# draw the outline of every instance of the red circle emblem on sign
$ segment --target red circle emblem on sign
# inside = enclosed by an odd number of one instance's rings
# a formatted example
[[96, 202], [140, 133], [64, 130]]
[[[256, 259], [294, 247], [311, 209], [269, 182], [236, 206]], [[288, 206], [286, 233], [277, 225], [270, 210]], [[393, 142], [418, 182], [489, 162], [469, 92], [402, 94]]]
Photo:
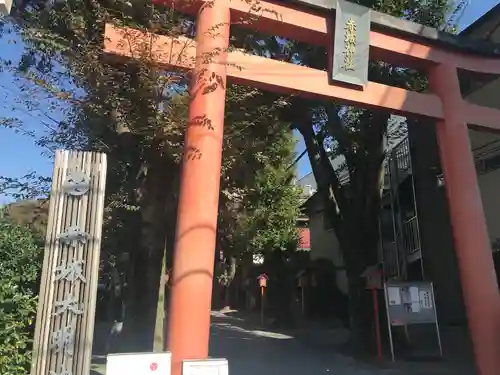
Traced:
[[157, 363], [154, 362], [150, 364], [150, 367], [151, 371], [156, 371], [158, 367]]

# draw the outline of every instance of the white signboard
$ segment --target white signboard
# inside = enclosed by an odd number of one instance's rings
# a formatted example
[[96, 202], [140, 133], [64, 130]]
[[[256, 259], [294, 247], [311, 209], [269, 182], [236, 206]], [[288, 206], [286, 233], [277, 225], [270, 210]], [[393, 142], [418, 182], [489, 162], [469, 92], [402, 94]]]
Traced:
[[183, 361], [182, 368], [182, 375], [228, 375], [228, 363], [227, 359], [207, 359], [203, 360], [187, 360]]
[[170, 375], [171, 371], [171, 353], [167, 352], [162, 352], [158, 353], [125, 353], [111, 354], [107, 356], [106, 375], [166, 375]]

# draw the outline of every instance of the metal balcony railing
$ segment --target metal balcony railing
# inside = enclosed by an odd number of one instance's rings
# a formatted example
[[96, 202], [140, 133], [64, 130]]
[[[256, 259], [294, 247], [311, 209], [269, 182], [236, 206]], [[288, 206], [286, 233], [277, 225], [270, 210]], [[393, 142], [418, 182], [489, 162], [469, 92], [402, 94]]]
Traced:
[[402, 223], [401, 229], [396, 229], [396, 240], [391, 242], [385, 242], [383, 245], [383, 258], [386, 272], [388, 277], [396, 276], [403, 277], [406, 270], [406, 264], [410, 261], [408, 257], [421, 251], [421, 246], [418, 220], [418, 216], [414, 216]]
[[418, 223], [418, 219], [416, 215], [403, 223], [403, 243], [405, 254], [409, 255], [413, 254], [421, 250], [420, 237]]
[[386, 159], [385, 170], [386, 175], [385, 180], [386, 197], [389, 199], [392, 215], [392, 228], [393, 232], [392, 239], [387, 238], [383, 243], [382, 250], [385, 271], [388, 277], [392, 277], [396, 276], [404, 279], [406, 275], [408, 262], [411, 262], [410, 255], [417, 254], [421, 249], [418, 219], [416, 213], [406, 219], [401, 217], [412, 211], [417, 213], [414, 192], [413, 194], [413, 210], [401, 207], [400, 198], [400, 183], [411, 174], [412, 165], [409, 139], [406, 137], [396, 144], [388, 154]]
[[399, 264], [399, 259], [397, 251], [396, 242], [385, 242], [383, 245], [383, 253], [384, 271], [385, 275], [389, 278], [399, 276], [400, 269]]
[[388, 176], [391, 168], [397, 167], [397, 172], [405, 172], [411, 169], [411, 159], [410, 146], [408, 137], [406, 137], [396, 145], [392, 149], [387, 155], [384, 168], [386, 177]]
[[395, 159], [398, 170], [405, 171], [411, 168], [411, 159], [409, 139], [406, 137], [394, 148], [393, 152], [393, 156]]

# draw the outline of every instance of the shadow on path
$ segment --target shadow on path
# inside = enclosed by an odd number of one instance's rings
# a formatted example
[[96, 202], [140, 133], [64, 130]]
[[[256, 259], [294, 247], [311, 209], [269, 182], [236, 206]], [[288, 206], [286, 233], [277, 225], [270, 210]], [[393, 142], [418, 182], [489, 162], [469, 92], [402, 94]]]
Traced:
[[[260, 329], [254, 319], [246, 319], [240, 314], [226, 314], [219, 312], [212, 312], [212, 323], [210, 347], [210, 356], [228, 358], [230, 368], [230, 375], [305, 375], [336, 374], [343, 375], [474, 375], [474, 369], [461, 363], [454, 364], [446, 361], [426, 362], [397, 362], [369, 363], [359, 361], [349, 356], [340, 354], [335, 348], [335, 341], [341, 342], [344, 338], [335, 338], [336, 332], [343, 336], [343, 330], [327, 330], [331, 336], [332, 346], [320, 345], [314, 345], [315, 339], [314, 334], [322, 334], [321, 329], [305, 330], [276, 331], [265, 329]], [[318, 341], [325, 341], [324, 337]]]
[[[310, 329], [284, 330], [261, 329], [255, 318], [247, 317], [242, 314], [227, 314], [220, 312], [212, 312], [211, 322], [210, 353], [211, 358], [227, 358], [229, 362], [229, 375], [319, 375], [323, 374], [340, 375], [475, 375], [474, 369], [461, 363], [454, 363], [445, 361], [435, 362], [398, 362], [394, 364], [387, 360], [383, 364], [362, 362], [337, 351], [336, 345], [345, 339], [345, 334], [342, 330], [314, 328]], [[100, 375], [105, 373], [105, 355], [94, 353], [91, 375]]]

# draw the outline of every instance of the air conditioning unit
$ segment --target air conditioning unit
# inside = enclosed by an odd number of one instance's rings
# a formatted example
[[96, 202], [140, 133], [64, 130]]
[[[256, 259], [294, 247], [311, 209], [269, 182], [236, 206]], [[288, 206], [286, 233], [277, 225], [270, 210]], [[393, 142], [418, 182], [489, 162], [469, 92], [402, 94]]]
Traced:
[[0, 0], [0, 16], [8, 16], [10, 13], [12, 5], [12, 0]]
[[311, 185], [305, 185], [304, 188], [304, 195], [309, 196], [309, 197], [313, 195], [315, 193], [315, 189], [313, 189]]

